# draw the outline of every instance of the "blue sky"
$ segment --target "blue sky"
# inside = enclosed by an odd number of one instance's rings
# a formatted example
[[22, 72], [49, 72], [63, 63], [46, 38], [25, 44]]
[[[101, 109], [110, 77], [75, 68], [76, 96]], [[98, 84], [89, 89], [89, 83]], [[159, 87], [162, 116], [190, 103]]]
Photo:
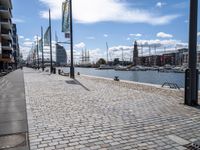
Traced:
[[[106, 57], [106, 42], [108, 42], [110, 52], [113, 56], [111, 57], [120, 57], [121, 53], [121, 49], [125, 49], [126, 51], [125, 55], [129, 58], [134, 40], [138, 40], [139, 44], [157, 45], [161, 51], [165, 46], [169, 49], [175, 49], [175, 47], [187, 47], [188, 37], [189, 0], [73, 0], [74, 46], [78, 61], [78, 57], [83, 49], [91, 50], [90, 51], [93, 61], [95, 61], [100, 57]], [[12, 0], [13, 4], [13, 19], [15, 23], [17, 23], [18, 32], [22, 54], [26, 57], [34, 40], [35, 35], [40, 35], [40, 27], [43, 26], [45, 30], [48, 25], [48, 17], [47, 12], [50, 7], [52, 14], [52, 29], [53, 41], [55, 30], [57, 33], [59, 41], [65, 41], [63, 32], [61, 34], [61, 4], [64, 0], [33, 0], [29, 1], [25, 0]], [[65, 45], [66, 49], [69, 48]]]

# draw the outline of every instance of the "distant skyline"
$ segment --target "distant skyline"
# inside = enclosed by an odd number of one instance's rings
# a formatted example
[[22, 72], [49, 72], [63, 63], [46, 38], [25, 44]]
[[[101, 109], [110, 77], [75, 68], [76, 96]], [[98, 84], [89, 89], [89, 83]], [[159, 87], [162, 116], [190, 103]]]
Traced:
[[[96, 61], [100, 57], [106, 58], [106, 42], [108, 42], [110, 54], [112, 58], [117, 57], [121, 58], [121, 49], [125, 50], [125, 54], [126, 59], [129, 59], [133, 45], [134, 40], [137, 40], [139, 44], [145, 44], [156, 45], [160, 51], [166, 47], [167, 49], [183, 47], [187, 47], [188, 37], [189, 4], [189, 0], [121, 0], [73, 0], [74, 38], [74, 49], [77, 62], [83, 49], [90, 50], [90, 54], [92, 58], [92, 61]], [[33, 0], [29, 1], [25, 0], [12, 0], [13, 4], [13, 20], [17, 25], [20, 47], [25, 59], [37, 34], [40, 36], [40, 27], [43, 26], [45, 31], [48, 26], [48, 9], [51, 8], [52, 18], [52, 30], [53, 40], [55, 40], [55, 32], [57, 33], [59, 41], [66, 41], [62, 32], [61, 34], [61, 5], [64, 0]], [[200, 28], [198, 28], [198, 34], [200, 39]], [[64, 45], [68, 52], [69, 46]], [[200, 12], [198, 17], [200, 19]], [[144, 52], [147, 53], [148, 49]]]

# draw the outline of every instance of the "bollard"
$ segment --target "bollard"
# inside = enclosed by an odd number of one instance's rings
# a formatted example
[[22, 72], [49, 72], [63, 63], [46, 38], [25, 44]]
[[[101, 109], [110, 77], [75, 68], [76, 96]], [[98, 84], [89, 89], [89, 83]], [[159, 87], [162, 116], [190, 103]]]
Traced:
[[114, 81], [119, 81], [119, 77], [117, 76], [115, 76], [114, 79]]

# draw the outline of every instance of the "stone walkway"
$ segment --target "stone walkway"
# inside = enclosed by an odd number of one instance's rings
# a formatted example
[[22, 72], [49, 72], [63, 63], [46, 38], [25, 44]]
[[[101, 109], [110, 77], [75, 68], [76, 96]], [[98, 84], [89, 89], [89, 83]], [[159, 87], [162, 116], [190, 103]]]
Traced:
[[99, 149], [104, 150], [108, 149], [113, 150], [133, 149], [142, 150], [157, 150], [166, 149], [173, 150], [177, 149], [182, 150], [186, 149], [185, 145], [200, 139], [200, 109], [184, 106], [183, 101], [182, 92], [175, 91], [137, 84], [116, 82], [109, 80], [80, 76], [75, 80], [71, 80], [70, 78], [57, 75], [52, 75], [24, 68], [25, 86], [28, 114], [29, 130], [29, 134], [31, 150], [49, 150], [53, 149], [60, 150], [69, 150], [73, 149], [90, 150], [95, 150]]

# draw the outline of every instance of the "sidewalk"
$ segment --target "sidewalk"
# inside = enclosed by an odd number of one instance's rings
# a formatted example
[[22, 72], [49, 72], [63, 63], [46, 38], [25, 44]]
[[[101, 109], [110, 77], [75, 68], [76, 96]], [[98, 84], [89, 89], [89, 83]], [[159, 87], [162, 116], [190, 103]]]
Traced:
[[116, 82], [109, 80], [81, 76], [77, 76], [76, 80], [71, 80], [70, 78], [57, 75], [51, 75], [25, 68], [24, 71], [26, 96], [28, 111], [29, 134], [31, 150], [70, 150], [74, 149], [87, 150], [121, 150], [125, 149], [134, 150], [182, 150], [186, 149], [186, 145], [189, 145], [193, 142], [200, 140], [200, 109], [190, 107], [183, 105], [183, 98], [181, 92], [147, 86]]
[[23, 73], [20, 69], [16, 71], [12, 72], [5, 76], [1, 78], [0, 79], [0, 149], [6, 148], [10, 148], [9, 150], [13, 149], [14, 150], [28, 150], [28, 144], [26, 140], [27, 136], [26, 137], [28, 130], [27, 117], [26, 108], [25, 93], [24, 84]]

